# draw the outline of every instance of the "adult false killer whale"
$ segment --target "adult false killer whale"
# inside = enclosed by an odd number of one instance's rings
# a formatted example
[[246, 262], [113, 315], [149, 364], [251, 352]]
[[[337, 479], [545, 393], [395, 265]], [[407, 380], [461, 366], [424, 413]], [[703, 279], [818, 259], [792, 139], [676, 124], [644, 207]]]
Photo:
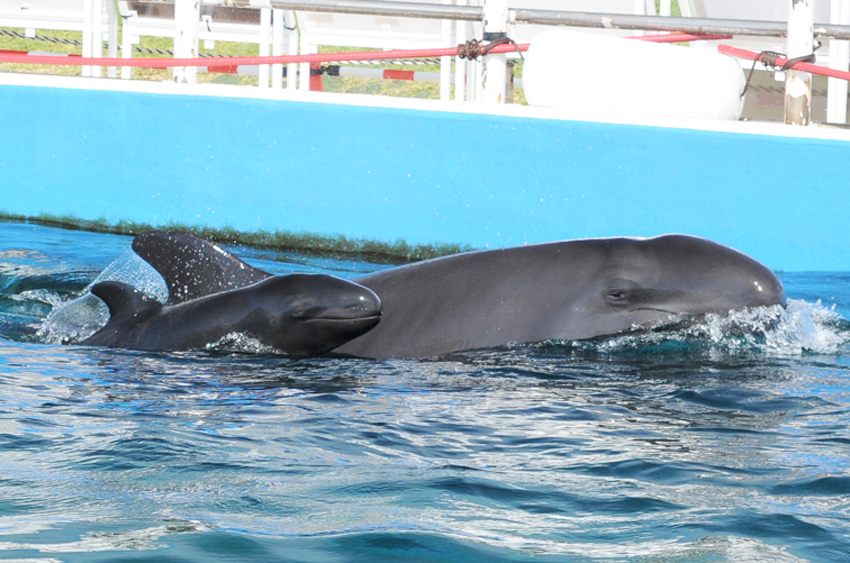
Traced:
[[109, 323], [81, 343], [89, 345], [160, 351], [196, 349], [215, 342], [232, 333], [246, 334], [284, 354], [298, 357], [320, 355], [373, 328], [380, 321], [381, 305], [377, 296], [365, 287], [328, 275], [293, 274], [266, 277], [257, 282], [195, 298], [176, 290], [169, 295], [169, 303], [164, 305], [124, 283], [109, 281], [96, 284], [90, 292], [107, 303], [110, 314]]
[[[662, 323], [675, 316], [698, 316], [707, 313], [725, 314], [731, 310], [785, 304], [784, 288], [775, 274], [761, 263], [729, 247], [702, 238], [684, 235], [667, 235], [651, 238], [614, 238], [575, 240], [464, 253], [402, 266], [357, 278], [353, 281], [371, 289], [380, 297], [384, 314], [379, 326], [335, 348], [332, 353], [373, 358], [408, 358], [434, 356], [457, 351], [555, 339], [576, 340], [626, 332], [636, 327]], [[171, 292], [195, 298], [255, 282], [269, 276], [201, 238], [185, 233], [152, 232], [135, 238], [133, 249], [163, 275]]]

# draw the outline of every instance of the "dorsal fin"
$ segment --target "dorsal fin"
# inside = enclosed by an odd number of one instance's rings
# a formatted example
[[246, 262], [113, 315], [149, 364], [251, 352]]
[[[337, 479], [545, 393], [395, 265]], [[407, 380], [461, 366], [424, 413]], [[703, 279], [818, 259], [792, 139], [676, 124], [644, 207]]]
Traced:
[[108, 281], [95, 284], [90, 292], [105, 302], [110, 311], [110, 321], [117, 320], [154, 309], [162, 307], [160, 303], [125, 283], [113, 281]]
[[220, 292], [251, 285], [271, 275], [253, 267], [206, 240], [189, 233], [154, 231], [135, 237], [132, 246], [134, 251], [152, 266], [163, 276], [169, 289], [169, 304], [175, 304]]

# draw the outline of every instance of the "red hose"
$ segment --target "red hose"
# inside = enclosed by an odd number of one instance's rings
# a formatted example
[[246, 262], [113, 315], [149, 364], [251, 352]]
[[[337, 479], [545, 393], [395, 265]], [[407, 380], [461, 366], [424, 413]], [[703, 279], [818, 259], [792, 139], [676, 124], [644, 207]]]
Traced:
[[[790, 68], [804, 71], [819, 75], [847, 80], [850, 80], [850, 72], [838, 70], [803, 62], [798, 62]], [[744, 59], [755, 60], [760, 54], [728, 45], [720, 44], [717, 49], [719, 53]], [[775, 63], [779, 66], [784, 65], [789, 59], [778, 57]]]
[[[0, 62], [13, 63], [78, 66], [86, 65], [95, 66], [122, 66], [142, 68], [153, 67], [162, 67], [166, 60], [168, 67], [210, 67], [268, 64], [318, 63], [347, 61], [384, 60], [411, 58], [428, 58], [457, 55], [457, 48], [381, 51], [312, 54], [306, 55], [288, 55], [261, 57], [257, 56], [241, 57], [218, 57], [179, 59], [157, 58], [77, 58], [73, 60], [48, 56], [0, 54]], [[492, 53], [516, 52], [516, 47], [507, 44], [494, 47]], [[527, 50], [528, 45], [519, 45], [520, 50]]]
[[[318, 63], [403, 59], [410, 58], [431, 58], [457, 55], [457, 47], [436, 49], [380, 51], [366, 51], [301, 55], [234, 57], [213, 57], [182, 59], [154, 58], [85, 58], [81, 57], [67, 58], [59, 58], [52, 56], [0, 53], [0, 63], [36, 64], [74, 66], [120, 66], [141, 68], [204, 67], [212, 68], [225, 67], [235, 67], [240, 65]], [[698, 40], [729, 38], [729, 36], [678, 34], [633, 37], [633, 39], [652, 42], [680, 42]], [[510, 44], [496, 45], [490, 53], [507, 53], [528, 50], [529, 44], [514, 45]]]

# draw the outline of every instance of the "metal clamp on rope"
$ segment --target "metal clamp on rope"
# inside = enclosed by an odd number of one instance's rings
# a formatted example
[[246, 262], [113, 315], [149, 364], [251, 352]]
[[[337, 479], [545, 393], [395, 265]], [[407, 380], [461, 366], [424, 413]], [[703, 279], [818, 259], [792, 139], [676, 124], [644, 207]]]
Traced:
[[[779, 59], [785, 59], [787, 55], [773, 51], [761, 51], [755, 58], [746, 80], [745, 86], [741, 93], [740, 97], [743, 99], [748, 89], [757, 64], [761, 62], [765, 67], [769, 67], [777, 71], [786, 71], [790, 69], [795, 65], [799, 63], [816, 63], [816, 55], [813, 53], [789, 59], [782, 65], [777, 64]], [[822, 42], [818, 41], [813, 50], [817, 51], [822, 46]]]

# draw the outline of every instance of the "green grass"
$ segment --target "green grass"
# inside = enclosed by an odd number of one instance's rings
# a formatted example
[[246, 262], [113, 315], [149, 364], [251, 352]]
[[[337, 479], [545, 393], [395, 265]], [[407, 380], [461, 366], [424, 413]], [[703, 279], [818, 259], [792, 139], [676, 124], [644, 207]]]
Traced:
[[324, 235], [307, 232], [296, 233], [282, 230], [272, 232], [263, 230], [247, 232], [231, 228], [192, 227], [178, 223], [167, 223], [158, 225], [125, 221], [111, 222], [105, 219], [87, 220], [71, 216], [60, 216], [45, 214], [35, 217], [0, 212], [0, 221], [30, 223], [73, 230], [133, 236], [154, 230], [166, 230], [190, 232], [217, 243], [232, 245], [243, 245], [257, 248], [339, 258], [362, 258], [374, 263], [403, 264], [473, 250], [472, 246], [453, 244], [410, 245], [402, 239], [391, 243], [367, 239], [352, 238], [341, 235]]

